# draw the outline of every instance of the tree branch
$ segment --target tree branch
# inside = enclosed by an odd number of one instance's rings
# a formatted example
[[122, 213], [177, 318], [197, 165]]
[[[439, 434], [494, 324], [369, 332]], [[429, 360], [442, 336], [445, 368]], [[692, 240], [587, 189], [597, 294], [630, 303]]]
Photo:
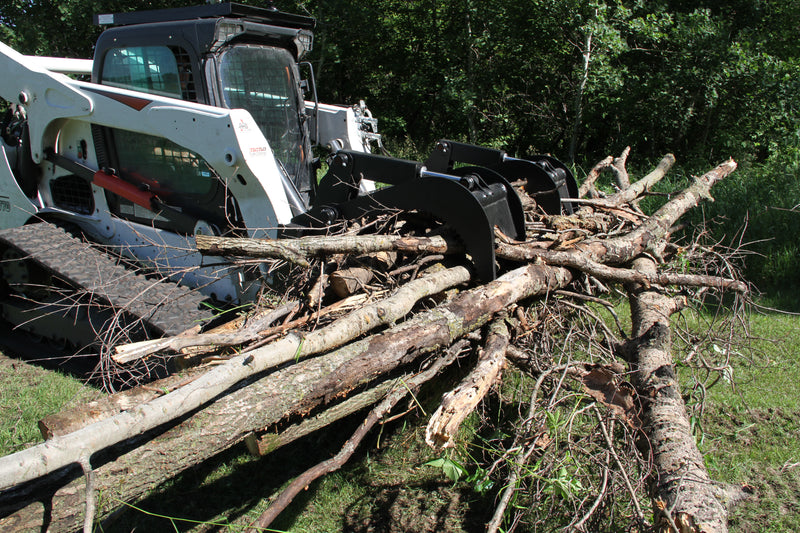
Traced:
[[455, 389], [445, 394], [439, 406], [428, 422], [424, 439], [428, 445], [437, 448], [453, 447], [455, 436], [461, 423], [475, 408], [499, 379], [506, 364], [505, 352], [511, 338], [503, 318], [497, 318], [490, 325], [485, 345], [481, 351], [475, 368], [461, 382]]
[[274, 258], [283, 259], [307, 268], [309, 258], [343, 253], [360, 255], [382, 251], [395, 251], [407, 253], [419, 253], [455, 254], [464, 252], [464, 246], [454, 240], [443, 236], [423, 237], [376, 235], [355, 236], [351, 235], [312, 236], [295, 239], [266, 239], [232, 238], [196, 235], [197, 250], [205, 255], [222, 256], [243, 256], [261, 258]]

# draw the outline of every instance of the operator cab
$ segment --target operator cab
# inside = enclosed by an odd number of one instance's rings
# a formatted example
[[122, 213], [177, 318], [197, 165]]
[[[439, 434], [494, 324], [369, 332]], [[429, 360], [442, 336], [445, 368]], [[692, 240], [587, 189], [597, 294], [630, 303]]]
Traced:
[[[311, 145], [297, 61], [312, 48], [314, 19], [280, 12], [273, 9], [224, 3], [191, 7], [95, 16], [95, 24], [113, 25], [101, 34], [96, 46], [92, 80], [97, 83], [231, 109], [245, 109], [250, 113], [268, 142], [284, 175], [284, 187], [297, 212], [306, 210], [312, 193], [312, 171]], [[154, 192], [166, 203], [189, 215], [186, 221], [165, 219], [109, 192], [109, 204], [117, 216], [191, 235], [192, 218], [202, 218], [222, 228], [237, 227], [235, 200], [229, 195], [211, 167], [197, 153], [164, 139], [116, 128], [94, 128], [95, 145], [101, 167], [113, 168], [125, 180]]]

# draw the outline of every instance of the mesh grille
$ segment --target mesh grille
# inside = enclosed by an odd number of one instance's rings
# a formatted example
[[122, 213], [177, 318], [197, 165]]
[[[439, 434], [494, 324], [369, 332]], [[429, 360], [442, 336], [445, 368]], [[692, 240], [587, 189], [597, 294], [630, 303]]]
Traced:
[[181, 81], [175, 57], [172, 50], [163, 46], [145, 46], [143, 47], [128, 47], [112, 49], [105, 56], [102, 74], [102, 83], [113, 86], [180, 98], [181, 94]]
[[191, 58], [186, 51], [179, 47], [171, 47], [172, 52], [174, 53], [180, 78], [180, 83], [182, 99], [189, 101], [197, 101], [197, 95], [194, 78], [192, 74], [192, 65]]
[[238, 45], [225, 50], [220, 56], [220, 79], [226, 106], [231, 109], [242, 108], [250, 112], [270, 145], [276, 157], [283, 165], [301, 191], [307, 189], [308, 173], [304, 150], [304, 139], [300, 116], [300, 106], [293, 56], [284, 49], [261, 46]]
[[217, 178], [208, 165], [199, 155], [164, 138], [152, 136], [126, 130], [114, 130], [114, 137], [116, 142], [120, 171], [124, 178], [147, 189], [169, 201], [172, 196], [190, 197], [197, 201], [201, 201], [213, 195], [217, 186]]
[[70, 175], [57, 178], [50, 182], [50, 188], [54, 204], [56, 207], [81, 214], [88, 215], [92, 214], [94, 210], [94, 202], [91, 187], [84, 179], [74, 175]]

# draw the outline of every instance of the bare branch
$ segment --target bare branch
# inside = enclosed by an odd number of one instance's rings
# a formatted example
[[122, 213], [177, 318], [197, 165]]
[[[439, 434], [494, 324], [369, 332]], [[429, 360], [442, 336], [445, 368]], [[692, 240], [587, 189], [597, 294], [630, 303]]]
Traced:
[[579, 188], [579, 198], [584, 198], [588, 196], [592, 198], [597, 197], [597, 192], [594, 185], [599, 177], [602, 171], [603, 170], [611, 165], [614, 159], [613, 156], [608, 156], [596, 164], [590, 171], [586, 178]]
[[675, 157], [671, 154], [667, 154], [662, 159], [654, 170], [643, 178], [629, 186], [624, 188], [619, 192], [605, 199], [610, 205], [623, 205], [631, 202], [638, 198], [664, 177], [669, 170], [675, 163]]
[[407, 253], [426, 253], [449, 254], [464, 253], [464, 248], [460, 243], [442, 236], [422, 237], [375, 235], [354, 236], [350, 235], [338, 235], [319, 237], [304, 237], [297, 239], [263, 239], [229, 238], [197, 235], [196, 240], [199, 251], [206, 255], [241, 256], [284, 259], [304, 267], [309, 267], [308, 258], [344, 253], [360, 255], [382, 251], [395, 251]]

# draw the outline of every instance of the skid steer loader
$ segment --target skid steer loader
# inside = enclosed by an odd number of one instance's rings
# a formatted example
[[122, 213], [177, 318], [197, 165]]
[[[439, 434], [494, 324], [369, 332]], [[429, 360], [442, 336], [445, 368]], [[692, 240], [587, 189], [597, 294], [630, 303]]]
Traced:
[[[372, 154], [370, 146], [380, 142], [376, 121], [363, 104], [350, 107], [318, 103], [311, 65], [300, 61], [312, 49], [314, 19], [230, 2], [185, 8], [97, 15], [94, 23], [107, 27], [97, 41], [93, 60], [24, 56], [0, 42], [0, 97], [11, 104], [0, 124], [0, 262], [3, 317], [36, 333], [79, 345], [91, 343], [116, 320], [133, 337], [169, 334], [210, 315], [198, 305], [206, 296], [222, 302], [248, 302], [260, 276], [243, 269], [231, 270], [196, 252], [193, 236], [203, 234], [269, 237], [297, 235], [384, 208], [420, 211], [452, 227], [463, 241], [479, 278], [495, 277], [494, 227], [519, 240], [525, 237], [522, 207], [509, 182], [522, 179], [546, 212], [560, 212], [561, 198], [578, 194], [569, 169], [549, 156], [515, 160], [501, 151], [441, 140], [424, 164]], [[315, 151], [328, 150], [328, 172], [318, 183]], [[130, 264], [147, 266], [148, 278], [133, 271]]]

